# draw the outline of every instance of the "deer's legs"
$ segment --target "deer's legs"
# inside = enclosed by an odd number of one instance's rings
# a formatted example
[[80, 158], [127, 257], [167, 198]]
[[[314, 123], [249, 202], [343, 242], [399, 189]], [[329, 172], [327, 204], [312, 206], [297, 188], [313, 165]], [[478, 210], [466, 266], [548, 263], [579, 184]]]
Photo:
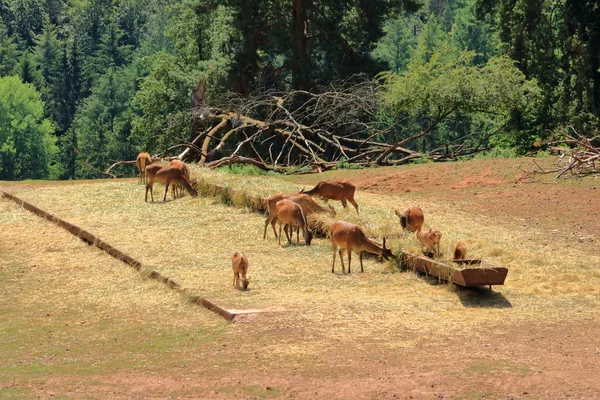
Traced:
[[342, 266], [342, 272], [344, 275], [345, 271], [345, 267], [343, 259], [343, 249], [340, 248], [339, 253], [340, 258]]
[[357, 212], [358, 215], [359, 213], [359, 208], [358, 204], [353, 200], [355, 199], [348, 199], [348, 200], [355, 208]]
[[349, 248], [347, 249], [348, 263], [348, 272], [350, 275], [351, 271], [351, 249]]
[[337, 248], [336, 244], [332, 242], [333, 254], [333, 256], [332, 271], [330, 272], [334, 273], [334, 268], [336, 256], [336, 252]]

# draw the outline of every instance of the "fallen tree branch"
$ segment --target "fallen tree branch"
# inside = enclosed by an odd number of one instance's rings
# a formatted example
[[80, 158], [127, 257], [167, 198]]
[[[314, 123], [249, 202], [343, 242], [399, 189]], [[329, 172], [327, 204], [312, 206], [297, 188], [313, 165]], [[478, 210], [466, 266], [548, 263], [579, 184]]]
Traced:
[[100, 174], [108, 176], [111, 178], [116, 179], [116, 176], [108, 172], [102, 171], [98, 169], [91, 165], [88, 161], [79, 151], [76, 147], [72, 145], [73, 150], [74, 150], [81, 159], [87, 168], [88, 168]]

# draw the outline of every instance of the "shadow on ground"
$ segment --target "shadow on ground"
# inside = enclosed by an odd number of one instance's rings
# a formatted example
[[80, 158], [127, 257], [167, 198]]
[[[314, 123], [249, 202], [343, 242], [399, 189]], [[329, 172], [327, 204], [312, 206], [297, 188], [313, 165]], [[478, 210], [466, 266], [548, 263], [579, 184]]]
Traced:
[[477, 287], [467, 288], [457, 287], [457, 294], [463, 306], [468, 307], [495, 308], [510, 308], [513, 306], [510, 302], [502, 293], [483, 287]]

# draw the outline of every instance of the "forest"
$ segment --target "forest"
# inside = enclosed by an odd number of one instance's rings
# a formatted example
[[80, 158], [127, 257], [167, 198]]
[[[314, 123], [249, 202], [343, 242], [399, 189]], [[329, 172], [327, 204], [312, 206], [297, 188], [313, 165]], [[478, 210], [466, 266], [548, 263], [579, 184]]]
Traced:
[[[469, 157], [484, 151], [505, 156], [537, 152], [567, 129], [589, 139], [598, 136], [600, 108], [600, 7], [597, 2], [566, 0], [292, 0], [0, 0], [0, 180], [99, 178], [114, 163], [133, 160], [141, 150], [161, 157], [178, 157], [213, 167], [234, 162], [250, 162], [262, 169], [282, 172], [388, 165]], [[132, 165], [117, 165], [111, 176], [134, 176]]]

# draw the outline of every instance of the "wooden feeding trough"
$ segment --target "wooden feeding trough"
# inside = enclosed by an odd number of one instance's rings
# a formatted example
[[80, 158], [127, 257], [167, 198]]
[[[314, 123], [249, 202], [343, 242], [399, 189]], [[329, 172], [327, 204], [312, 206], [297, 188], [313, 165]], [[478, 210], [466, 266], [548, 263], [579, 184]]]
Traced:
[[404, 269], [414, 269], [421, 272], [458, 285], [466, 287], [483, 286], [503, 285], [508, 272], [508, 268], [494, 265], [482, 260], [472, 260], [468, 259], [451, 261], [458, 265], [445, 264], [416, 254], [403, 251], [401, 255], [401, 267]]

